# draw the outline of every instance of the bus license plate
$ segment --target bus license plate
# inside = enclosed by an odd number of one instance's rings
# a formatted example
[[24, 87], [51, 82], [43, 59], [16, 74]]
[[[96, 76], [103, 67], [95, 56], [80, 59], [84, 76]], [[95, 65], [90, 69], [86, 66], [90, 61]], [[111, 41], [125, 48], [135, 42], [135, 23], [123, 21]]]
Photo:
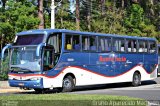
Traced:
[[17, 85], [21, 86], [24, 86], [24, 83], [20, 83]]

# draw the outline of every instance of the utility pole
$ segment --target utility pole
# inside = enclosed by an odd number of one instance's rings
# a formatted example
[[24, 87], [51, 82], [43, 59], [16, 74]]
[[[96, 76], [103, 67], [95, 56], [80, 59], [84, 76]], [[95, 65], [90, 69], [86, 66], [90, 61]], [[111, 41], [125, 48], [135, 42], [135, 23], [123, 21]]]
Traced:
[[55, 29], [55, 9], [56, 7], [54, 2], [56, 1], [52, 0], [51, 7], [51, 29]]

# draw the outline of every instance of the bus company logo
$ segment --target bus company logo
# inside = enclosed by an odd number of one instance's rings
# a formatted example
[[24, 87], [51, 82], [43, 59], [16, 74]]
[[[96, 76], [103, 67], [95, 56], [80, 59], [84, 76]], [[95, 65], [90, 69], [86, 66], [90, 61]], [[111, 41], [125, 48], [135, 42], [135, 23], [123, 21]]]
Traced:
[[106, 57], [100, 56], [99, 59], [100, 62], [107, 62], [111, 61], [122, 62], [126, 62], [127, 59], [124, 57]]

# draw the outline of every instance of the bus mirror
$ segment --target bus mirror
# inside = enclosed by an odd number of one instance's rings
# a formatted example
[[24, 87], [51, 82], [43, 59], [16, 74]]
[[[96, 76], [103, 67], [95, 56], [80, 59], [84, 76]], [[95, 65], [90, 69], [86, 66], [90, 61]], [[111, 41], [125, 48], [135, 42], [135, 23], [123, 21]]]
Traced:
[[42, 43], [38, 45], [36, 51], [36, 56], [40, 56], [41, 51], [39, 51], [43, 48], [42, 47], [46, 46], [46, 43]]
[[12, 44], [8, 44], [2, 49], [1, 56], [1, 60], [5, 59], [4, 58], [4, 54], [6, 49], [8, 49], [12, 47]]

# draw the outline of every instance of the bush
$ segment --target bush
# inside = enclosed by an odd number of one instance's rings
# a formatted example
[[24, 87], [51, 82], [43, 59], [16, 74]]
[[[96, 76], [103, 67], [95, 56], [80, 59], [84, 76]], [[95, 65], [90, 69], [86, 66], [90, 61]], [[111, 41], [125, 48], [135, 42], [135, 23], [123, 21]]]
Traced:
[[6, 57], [6, 59], [0, 62], [1, 63], [0, 72], [0, 80], [7, 80], [8, 78], [9, 64], [9, 57]]

